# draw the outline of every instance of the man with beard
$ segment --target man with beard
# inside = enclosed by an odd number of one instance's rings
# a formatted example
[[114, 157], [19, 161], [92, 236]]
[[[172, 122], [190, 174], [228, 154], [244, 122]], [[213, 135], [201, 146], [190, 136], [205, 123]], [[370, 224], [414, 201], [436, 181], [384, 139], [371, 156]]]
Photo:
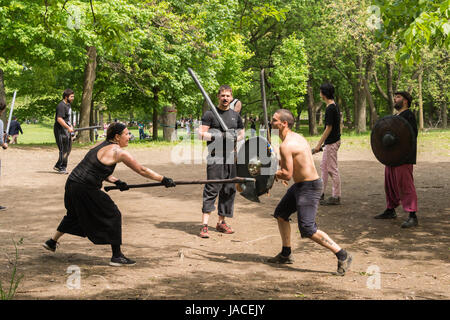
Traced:
[[[207, 141], [208, 150], [207, 165], [207, 180], [220, 179], [230, 179], [236, 177], [235, 151], [237, 141], [243, 140], [245, 134], [242, 119], [238, 113], [230, 108], [230, 103], [233, 99], [232, 90], [230, 86], [226, 85], [222, 85], [219, 89], [217, 97], [219, 101], [217, 111], [229, 130], [228, 132], [224, 132], [219, 122], [216, 118], [211, 110], [206, 111], [202, 118], [202, 122], [199, 131], [199, 138]], [[202, 225], [199, 236], [202, 238], [209, 238], [208, 226], [209, 216], [215, 209], [215, 202], [218, 196], [218, 222], [216, 226], [216, 230], [226, 234], [230, 234], [234, 233], [231, 227], [225, 222], [225, 218], [232, 218], [234, 210], [234, 202], [236, 191], [235, 184], [231, 183], [225, 184], [205, 184], [203, 195], [202, 218]]]
[[54, 127], [54, 134], [55, 138], [59, 151], [59, 155], [58, 160], [53, 169], [61, 174], [68, 174], [67, 170], [68, 158], [71, 151], [72, 145], [72, 140], [71, 133], [75, 131], [70, 121], [71, 111], [71, 104], [74, 99], [74, 91], [70, 89], [66, 89], [63, 93], [63, 99], [56, 108], [55, 120]]
[[385, 166], [385, 189], [387, 209], [384, 212], [375, 216], [375, 219], [395, 219], [397, 215], [394, 209], [401, 203], [404, 210], [409, 213], [409, 217], [400, 227], [407, 228], [418, 226], [418, 219], [416, 215], [417, 207], [417, 196], [414, 184], [413, 173], [413, 165], [416, 164], [417, 144], [417, 137], [418, 133], [416, 119], [414, 115], [409, 108], [411, 106], [412, 96], [406, 91], [395, 92], [394, 101], [397, 112], [397, 115], [403, 117], [411, 126], [415, 135], [413, 153], [406, 159], [404, 163], [398, 166]]

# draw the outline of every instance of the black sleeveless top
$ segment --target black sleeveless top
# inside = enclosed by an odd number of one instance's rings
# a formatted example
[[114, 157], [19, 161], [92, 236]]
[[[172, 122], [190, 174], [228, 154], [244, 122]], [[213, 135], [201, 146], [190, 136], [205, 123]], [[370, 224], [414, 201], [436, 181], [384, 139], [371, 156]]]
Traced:
[[84, 158], [73, 170], [67, 179], [91, 187], [93, 187], [97, 189], [101, 189], [102, 183], [106, 178], [112, 174], [115, 168], [116, 164], [109, 166], [105, 165], [98, 160], [97, 154], [100, 149], [113, 143], [106, 140], [104, 142], [89, 151]]

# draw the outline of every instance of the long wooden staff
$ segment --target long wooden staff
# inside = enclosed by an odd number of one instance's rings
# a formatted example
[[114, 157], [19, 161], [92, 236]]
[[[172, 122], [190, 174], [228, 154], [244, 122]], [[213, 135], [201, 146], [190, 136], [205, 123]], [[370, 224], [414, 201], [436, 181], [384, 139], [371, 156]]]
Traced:
[[[209, 180], [197, 180], [181, 181], [183, 180], [178, 181], [174, 181], [177, 186], [180, 185], [204, 184], [215, 184], [236, 183], [240, 183], [253, 182], [257, 181], [253, 178], [247, 178], [238, 177], [229, 179]], [[148, 183], [144, 184], [128, 185], [129, 189], [135, 188], [156, 187], [160, 186], [164, 186], [164, 184], [158, 182], [156, 183]], [[103, 188], [107, 192], [110, 190], [119, 189], [119, 187], [117, 186], [107, 186]]]

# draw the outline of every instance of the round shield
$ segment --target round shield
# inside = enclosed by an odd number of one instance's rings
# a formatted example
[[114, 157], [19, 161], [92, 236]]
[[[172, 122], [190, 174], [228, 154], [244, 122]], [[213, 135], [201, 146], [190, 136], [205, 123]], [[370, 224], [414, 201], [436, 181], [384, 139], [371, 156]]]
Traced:
[[259, 136], [255, 137], [251, 137], [241, 145], [237, 153], [237, 176], [242, 177], [254, 178], [256, 183], [246, 183], [240, 185], [241, 195], [252, 201], [259, 201], [258, 196], [267, 193], [273, 185], [278, 163], [277, 157], [268, 141], [263, 136]]
[[371, 134], [371, 148], [376, 158], [383, 164], [387, 166], [397, 166], [402, 164], [414, 150], [414, 135], [412, 127], [403, 117], [391, 115], [393, 116], [387, 116], [380, 119], [376, 122]]

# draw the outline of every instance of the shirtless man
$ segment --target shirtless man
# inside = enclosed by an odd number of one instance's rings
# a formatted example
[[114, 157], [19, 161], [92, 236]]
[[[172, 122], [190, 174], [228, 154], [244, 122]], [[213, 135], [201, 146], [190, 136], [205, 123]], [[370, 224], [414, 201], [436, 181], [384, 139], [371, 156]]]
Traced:
[[291, 243], [290, 236], [291, 232], [289, 219], [290, 215], [297, 211], [299, 228], [302, 238], [309, 238], [315, 242], [332, 251], [336, 256], [338, 260], [338, 266], [336, 275], [343, 276], [350, 266], [352, 261], [352, 256], [339, 246], [325, 233], [317, 228], [315, 220], [323, 185], [315, 167], [310, 147], [307, 141], [300, 135], [291, 131], [294, 122], [294, 118], [291, 112], [285, 109], [279, 109], [274, 114], [272, 120], [272, 129], [279, 129], [279, 135], [282, 142], [280, 146], [280, 170], [277, 171], [275, 177], [277, 181], [280, 180], [288, 181], [292, 178], [295, 183], [288, 190], [285, 195], [281, 200], [275, 210], [274, 216], [277, 220], [282, 242], [282, 251], [276, 256], [267, 261], [271, 263], [288, 264], [292, 264], [293, 260], [291, 256]]

